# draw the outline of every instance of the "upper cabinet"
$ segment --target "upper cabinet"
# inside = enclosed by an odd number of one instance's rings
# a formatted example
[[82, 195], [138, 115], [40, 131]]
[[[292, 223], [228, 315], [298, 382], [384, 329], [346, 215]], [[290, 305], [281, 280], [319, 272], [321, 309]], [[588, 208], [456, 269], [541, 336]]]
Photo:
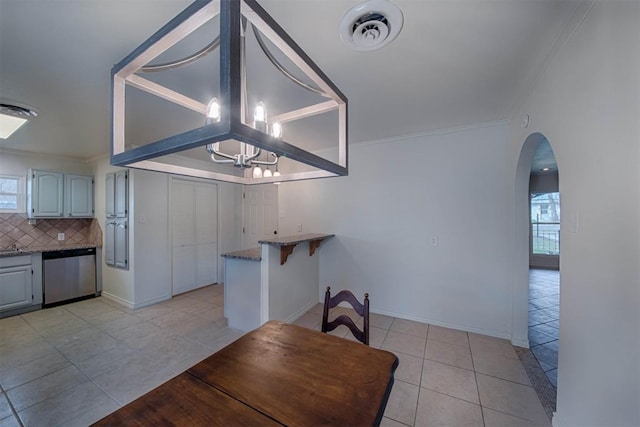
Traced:
[[65, 182], [64, 191], [64, 204], [65, 208], [64, 217], [94, 217], [94, 178], [91, 176], [65, 174], [64, 178]]
[[64, 177], [63, 173], [46, 171], [30, 170], [27, 182], [27, 211], [29, 217], [42, 217], [46, 218], [59, 217], [63, 217], [64, 211], [63, 200]]
[[94, 181], [92, 176], [66, 174], [48, 171], [30, 170], [27, 182], [27, 213], [30, 218], [85, 218], [94, 216]]
[[105, 203], [106, 218], [111, 218], [115, 217], [120, 218], [126, 218], [128, 214], [128, 170], [122, 170], [106, 174], [105, 186], [106, 184], [105, 193], [106, 198]]

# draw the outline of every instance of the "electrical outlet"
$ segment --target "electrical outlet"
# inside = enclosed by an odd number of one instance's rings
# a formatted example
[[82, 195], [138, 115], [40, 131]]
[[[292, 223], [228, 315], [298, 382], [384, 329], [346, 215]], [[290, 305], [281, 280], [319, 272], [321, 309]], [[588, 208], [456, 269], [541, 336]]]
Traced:
[[431, 245], [434, 246], [438, 246], [439, 242], [438, 236], [432, 236], [431, 239]]
[[298, 224], [297, 229], [297, 230], [300, 234], [302, 231], [302, 224]]
[[65, 239], [65, 234], [63, 233], [58, 233], [57, 238], [58, 241], [64, 241]]

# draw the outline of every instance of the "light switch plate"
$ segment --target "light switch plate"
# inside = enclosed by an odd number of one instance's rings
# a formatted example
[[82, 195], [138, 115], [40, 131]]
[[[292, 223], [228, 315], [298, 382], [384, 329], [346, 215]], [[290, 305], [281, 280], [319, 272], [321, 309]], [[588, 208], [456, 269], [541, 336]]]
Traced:
[[65, 234], [63, 233], [58, 233], [57, 238], [58, 241], [64, 241], [65, 239]]

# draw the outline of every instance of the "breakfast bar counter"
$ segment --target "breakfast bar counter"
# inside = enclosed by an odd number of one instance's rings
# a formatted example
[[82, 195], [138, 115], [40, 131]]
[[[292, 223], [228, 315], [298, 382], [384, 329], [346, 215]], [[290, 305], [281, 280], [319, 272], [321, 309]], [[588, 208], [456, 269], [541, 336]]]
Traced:
[[248, 331], [256, 328], [270, 320], [292, 322], [320, 301], [319, 270], [319, 249], [324, 241], [335, 235], [315, 233], [298, 235], [260, 241], [261, 247], [230, 252], [221, 255], [225, 260], [225, 294], [224, 311], [230, 327]]

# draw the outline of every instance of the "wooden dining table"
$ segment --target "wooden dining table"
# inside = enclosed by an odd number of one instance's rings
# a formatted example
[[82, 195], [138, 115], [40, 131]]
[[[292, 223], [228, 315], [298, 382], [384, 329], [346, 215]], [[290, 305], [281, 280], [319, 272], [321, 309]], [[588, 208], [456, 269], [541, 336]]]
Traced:
[[306, 328], [277, 321], [269, 321], [177, 376], [97, 422], [95, 426], [158, 426], [162, 425], [187, 426], [268, 426], [275, 425], [298, 426], [367, 426], [380, 424], [391, 391], [398, 360], [394, 354], [367, 346], [358, 342], [336, 337]]

